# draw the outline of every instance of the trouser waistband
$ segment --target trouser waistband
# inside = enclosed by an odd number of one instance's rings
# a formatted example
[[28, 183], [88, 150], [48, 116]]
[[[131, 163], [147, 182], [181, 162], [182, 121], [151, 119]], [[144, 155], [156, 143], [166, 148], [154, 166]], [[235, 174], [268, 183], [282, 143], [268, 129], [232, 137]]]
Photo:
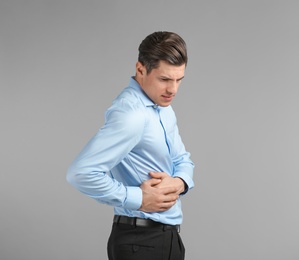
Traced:
[[114, 223], [118, 223], [130, 225], [138, 227], [146, 227], [159, 228], [159, 227], [164, 230], [171, 229], [176, 229], [178, 233], [179, 231], [180, 233], [180, 225], [171, 225], [165, 224], [148, 219], [141, 218], [135, 217], [129, 217], [125, 216], [115, 215], [113, 221]]

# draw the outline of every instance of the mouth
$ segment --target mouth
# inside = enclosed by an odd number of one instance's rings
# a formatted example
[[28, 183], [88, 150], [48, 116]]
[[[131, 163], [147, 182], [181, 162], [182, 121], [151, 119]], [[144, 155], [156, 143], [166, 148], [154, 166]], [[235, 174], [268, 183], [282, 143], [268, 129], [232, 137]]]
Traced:
[[162, 96], [162, 97], [164, 100], [169, 102], [170, 100], [171, 102], [174, 97], [174, 95], [169, 96], [163, 95]]

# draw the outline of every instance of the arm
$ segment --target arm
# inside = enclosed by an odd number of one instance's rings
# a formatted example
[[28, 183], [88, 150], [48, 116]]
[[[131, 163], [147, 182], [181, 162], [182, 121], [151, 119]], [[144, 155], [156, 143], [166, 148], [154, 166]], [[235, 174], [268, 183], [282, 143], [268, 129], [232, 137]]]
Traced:
[[67, 177], [68, 182], [81, 192], [101, 203], [113, 206], [123, 207], [134, 210], [140, 207], [142, 199], [142, 192], [140, 188], [131, 186], [127, 187], [110, 176], [110, 170], [122, 160], [139, 141], [141, 137], [144, 125], [144, 120], [136, 120], [136, 112], [128, 106], [120, 110], [117, 104], [107, 111], [105, 124], [97, 133], [86, 145], [70, 166], [68, 170]]
[[180, 179], [184, 184], [184, 191], [180, 194], [182, 195], [187, 193], [190, 188], [191, 190], [194, 186], [193, 178], [194, 164], [190, 158], [190, 153], [186, 151], [185, 147], [179, 134], [178, 126], [175, 123], [173, 134], [172, 132], [171, 138], [173, 145], [172, 153], [171, 154], [174, 167], [174, 171], [172, 175], [173, 178]]

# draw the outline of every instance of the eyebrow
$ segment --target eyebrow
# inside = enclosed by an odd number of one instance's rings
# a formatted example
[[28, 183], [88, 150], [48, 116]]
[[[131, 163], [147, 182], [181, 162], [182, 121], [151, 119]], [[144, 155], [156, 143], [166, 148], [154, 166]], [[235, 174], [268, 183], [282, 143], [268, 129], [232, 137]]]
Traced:
[[161, 79], [172, 80], [179, 81], [183, 79], [184, 77], [184, 76], [178, 79], [175, 79], [169, 78], [166, 76], [160, 76]]

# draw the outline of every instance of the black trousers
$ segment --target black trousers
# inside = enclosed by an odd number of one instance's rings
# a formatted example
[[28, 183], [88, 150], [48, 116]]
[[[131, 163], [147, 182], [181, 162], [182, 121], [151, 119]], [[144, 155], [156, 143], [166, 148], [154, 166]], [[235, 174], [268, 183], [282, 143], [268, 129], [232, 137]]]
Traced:
[[185, 249], [180, 236], [176, 228], [146, 227], [141, 227], [127, 224], [117, 223], [113, 223], [112, 230], [108, 242], [107, 252], [109, 260], [184, 260], [185, 256]]

